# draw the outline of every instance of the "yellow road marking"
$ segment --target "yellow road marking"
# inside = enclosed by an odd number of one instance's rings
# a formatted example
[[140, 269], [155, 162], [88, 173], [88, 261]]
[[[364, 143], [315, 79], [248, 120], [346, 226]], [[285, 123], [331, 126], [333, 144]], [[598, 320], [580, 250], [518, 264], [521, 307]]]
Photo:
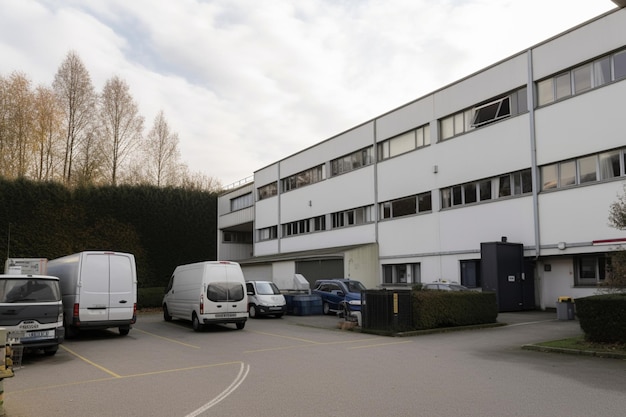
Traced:
[[133, 330], [158, 338], [174, 343], [175, 343], [188, 347], [199, 349], [201, 347], [194, 345], [188, 344], [177, 340], [161, 336], [153, 333], [138, 329], [134, 326]]
[[59, 345], [60, 347], [75, 356], [89, 364], [116, 378], [121, 378], [121, 376], [94, 362], [82, 356], [63, 345]]
[[320, 343], [312, 340], [311, 340], [300, 338], [282, 335], [269, 333], [256, 331], [253, 331], [253, 333], [265, 335], [293, 340], [301, 341], [304, 342], [312, 344], [318, 344]]
[[[243, 364], [243, 361], [232, 361], [234, 362], [229, 362], [214, 364], [201, 365], [190, 367], [169, 369], [165, 370], [134, 374], [123, 376], [118, 375], [114, 377], [103, 378], [72, 382], [31, 388], [20, 390], [12, 391], [8, 393], [5, 391], [5, 396], [8, 395], [36, 391], [38, 390], [53, 389], [89, 383], [93, 383], [125, 379], [142, 377], [168, 373], [181, 372], [192, 370], [203, 369], [214, 367], [231, 365], [236, 364]], [[88, 363], [93, 364], [92, 362], [88, 361]], [[75, 355], [82, 359], [79, 355]], [[70, 353], [74, 354], [76, 353], [70, 352]]]

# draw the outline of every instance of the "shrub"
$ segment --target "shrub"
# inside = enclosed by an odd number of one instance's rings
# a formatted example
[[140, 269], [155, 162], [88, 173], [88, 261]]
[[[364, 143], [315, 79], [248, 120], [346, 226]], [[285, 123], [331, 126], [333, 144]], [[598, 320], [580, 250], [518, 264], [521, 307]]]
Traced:
[[161, 307], [165, 288], [163, 287], [150, 287], [148, 288], [138, 288], [138, 309], [151, 308]]
[[614, 294], [607, 294], [597, 295], [575, 299], [576, 312], [581, 328], [584, 331], [586, 340], [593, 342], [606, 343], [626, 343], [626, 293], [618, 293]]
[[432, 291], [413, 291], [413, 318], [416, 329], [427, 329], [492, 323], [496, 322], [498, 311], [495, 293], [468, 291], [464, 292]]

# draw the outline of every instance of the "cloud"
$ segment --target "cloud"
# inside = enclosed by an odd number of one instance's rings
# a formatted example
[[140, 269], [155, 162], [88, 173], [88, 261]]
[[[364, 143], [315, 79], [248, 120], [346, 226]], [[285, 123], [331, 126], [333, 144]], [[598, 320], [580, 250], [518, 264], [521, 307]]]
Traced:
[[227, 184], [248, 176], [258, 169], [417, 98], [615, 7], [610, 0], [599, 2], [577, 1], [449, 0], [434, 2], [425, 0], [363, 1], [299, 0], [181, 0], [161, 2], [146, 0], [38, 0], [0, 0], [0, 76], [22, 70], [37, 84], [51, 84], [55, 73], [69, 50], [76, 50], [89, 71], [98, 92], [114, 74], [126, 79], [149, 129], [158, 111], [163, 110], [172, 130], [179, 134], [181, 155], [192, 171], [200, 171]]

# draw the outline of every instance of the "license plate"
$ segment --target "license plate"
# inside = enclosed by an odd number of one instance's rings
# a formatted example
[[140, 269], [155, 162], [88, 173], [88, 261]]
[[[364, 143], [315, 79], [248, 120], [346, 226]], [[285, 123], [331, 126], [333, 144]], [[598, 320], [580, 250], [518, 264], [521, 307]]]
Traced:
[[270, 310], [282, 310], [282, 307], [270, 307]]
[[37, 323], [27, 323], [25, 324], [21, 324], [18, 326], [20, 330], [28, 330], [37, 329], [39, 328], [39, 324]]
[[54, 336], [54, 330], [43, 330], [41, 331], [35, 331], [27, 332], [25, 336], [22, 337], [22, 339], [45, 337]]
[[218, 313], [214, 316], [217, 318], [227, 318], [236, 317], [236, 313]]

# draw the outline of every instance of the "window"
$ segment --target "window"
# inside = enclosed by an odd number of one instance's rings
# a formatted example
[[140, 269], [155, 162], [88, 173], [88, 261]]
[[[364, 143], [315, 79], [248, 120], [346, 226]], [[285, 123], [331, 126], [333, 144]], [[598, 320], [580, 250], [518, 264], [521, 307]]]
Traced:
[[245, 292], [242, 283], [220, 282], [213, 282], [208, 285], [207, 292], [207, 297], [210, 301], [217, 302], [237, 302], [243, 300]]
[[409, 263], [407, 264], [392, 264], [382, 265], [383, 277], [383, 284], [405, 284], [407, 285], [421, 282], [421, 278], [420, 263]]
[[532, 192], [532, 178], [531, 169], [519, 171], [491, 179], [482, 180], [441, 189], [442, 208], [448, 208], [454, 206], [470, 204], [480, 201], [487, 201], [492, 199], [493, 186], [498, 193], [498, 198], [507, 197], [513, 195], [522, 195]]
[[252, 243], [252, 232], [234, 231], [223, 231], [222, 235], [224, 243]]
[[617, 53], [613, 56], [614, 72], [614, 80], [618, 80], [626, 77], [626, 50]]
[[288, 223], [282, 225], [282, 236], [289, 236], [309, 233], [315, 231], [319, 231], [326, 230], [326, 220], [324, 215], [302, 220], [300, 220]]
[[400, 217], [415, 214], [419, 212], [432, 210], [431, 192], [424, 193], [386, 202], [380, 204], [380, 219], [386, 219]]
[[576, 159], [553, 164], [541, 167], [542, 190], [571, 186], [602, 180], [608, 180], [621, 177], [626, 174], [625, 170], [626, 158], [626, 148], [622, 149], [609, 151]]
[[230, 200], [230, 206], [231, 212], [234, 211], [242, 209], [247, 207], [251, 207], [254, 203], [252, 195], [252, 193], [248, 193], [241, 196], [239, 196]]
[[331, 215], [332, 228], [338, 228], [353, 225], [358, 225], [366, 223], [371, 221], [371, 217], [372, 206], [368, 206], [366, 207], [361, 207], [344, 211], [333, 213]]
[[367, 165], [371, 164], [372, 160], [372, 151], [373, 147], [370, 147], [362, 149], [358, 151], [336, 159], [331, 161], [330, 165], [331, 167], [331, 175], [334, 176], [342, 174]]
[[258, 241], [263, 241], [277, 239], [277, 226], [270, 226], [272, 227], [263, 228], [258, 230]]
[[574, 258], [575, 270], [575, 284], [579, 286], [594, 286], [605, 281], [607, 262], [606, 256], [603, 254], [601, 255], [597, 255], [579, 256]]
[[618, 81], [626, 76], [626, 49], [616, 53], [602, 57], [590, 63], [586, 63], [578, 66], [569, 71], [564, 72], [536, 83], [537, 93], [537, 105], [541, 106], [596, 88], [600, 87], [612, 81]]
[[480, 259], [478, 260], [460, 260], [461, 278], [461, 284], [469, 288], [478, 288], [482, 285], [480, 280], [481, 274], [481, 269], [480, 267], [481, 263]]
[[378, 159], [380, 161], [399, 155], [409, 152], [416, 149], [430, 144], [430, 129], [429, 125], [425, 125], [419, 128], [381, 142], [377, 145]]
[[276, 181], [274, 182], [258, 188], [258, 199], [261, 200], [277, 195], [278, 190]]
[[319, 182], [325, 179], [325, 169], [324, 165], [319, 165], [319, 166], [306, 170], [294, 175], [288, 177], [281, 180], [282, 189], [284, 193], [285, 192], [318, 182]]
[[444, 140], [476, 128], [493, 123], [499, 120], [518, 115], [528, 111], [527, 100], [527, 88], [523, 87], [509, 94], [491, 100], [485, 104], [481, 104], [469, 109], [464, 110], [440, 119], [440, 138]]

